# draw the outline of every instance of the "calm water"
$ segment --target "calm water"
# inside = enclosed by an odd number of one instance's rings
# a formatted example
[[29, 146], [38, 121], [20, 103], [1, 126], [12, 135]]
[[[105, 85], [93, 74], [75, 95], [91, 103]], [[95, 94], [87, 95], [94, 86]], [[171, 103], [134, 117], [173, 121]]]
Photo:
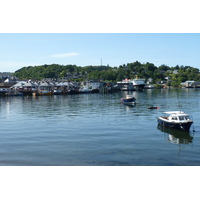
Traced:
[[[0, 97], [0, 119], [1, 123], [0, 136], [0, 165], [9, 166], [62, 166], [150, 166], [187, 166], [200, 165], [200, 93], [200, 89], [174, 89], [166, 90], [155, 89], [142, 92], [130, 92], [136, 96], [138, 103], [136, 106], [126, 106], [119, 103], [119, 99], [127, 94], [122, 92], [111, 94], [88, 94], [61, 96], [27, 97]], [[194, 123], [189, 134], [185, 134], [169, 130], [160, 130], [157, 125], [156, 117], [162, 115], [164, 111], [170, 111], [177, 110], [177, 106], [179, 102], [182, 106], [182, 110], [189, 113], [193, 116]], [[160, 109], [154, 110], [148, 110], [147, 107], [153, 105], [160, 106]]]

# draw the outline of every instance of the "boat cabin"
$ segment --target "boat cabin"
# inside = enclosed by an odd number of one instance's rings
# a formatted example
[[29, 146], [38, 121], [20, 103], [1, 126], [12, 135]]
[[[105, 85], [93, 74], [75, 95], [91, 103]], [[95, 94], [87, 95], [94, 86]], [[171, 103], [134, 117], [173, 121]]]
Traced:
[[126, 95], [126, 99], [131, 99], [135, 97], [132, 95]]
[[171, 115], [165, 119], [168, 119], [170, 121], [174, 121], [178, 122], [189, 121], [191, 120], [189, 115], [181, 111], [176, 111], [172, 112], [166, 112], [164, 113]]

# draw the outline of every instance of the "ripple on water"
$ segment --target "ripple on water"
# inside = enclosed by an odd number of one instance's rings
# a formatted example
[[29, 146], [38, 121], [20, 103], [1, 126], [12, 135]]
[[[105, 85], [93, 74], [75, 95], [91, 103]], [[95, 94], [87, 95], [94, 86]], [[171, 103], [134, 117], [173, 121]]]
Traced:
[[[200, 91], [196, 90], [146, 90], [143, 92], [133, 92], [137, 99], [138, 103], [136, 106], [126, 106], [119, 103], [119, 99], [127, 93], [104, 94], [72, 95], [31, 98], [16, 97], [10, 98], [0, 98], [0, 111], [1, 127], [0, 134], [1, 138], [0, 143], [0, 165], [105, 165], [131, 165], [135, 166], [154, 165], [173, 165], [177, 166], [184, 165], [199, 165], [200, 158], [199, 153], [200, 140], [199, 133], [200, 127], [198, 124], [200, 117], [198, 112]], [[182, 104], [185, 111], [193, 115], [195, 132], [190, 143], [172, 143], [170, 134], [160, 130], [157, 127], [156, 117], [161, 115], [165, 110], [177, 110], [178, 101]], [[160, 107], [160, 109], [152, 110], [146, 108], [151, 105], [155, 105]]]

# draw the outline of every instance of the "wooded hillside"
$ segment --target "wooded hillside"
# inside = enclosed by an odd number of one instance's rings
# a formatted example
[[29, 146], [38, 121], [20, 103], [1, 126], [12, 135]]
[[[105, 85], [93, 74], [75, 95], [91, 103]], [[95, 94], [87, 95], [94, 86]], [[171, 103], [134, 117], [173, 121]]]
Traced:
[[101, 79], [105, 81], [109, 81], [114, 82], [120, 81], [123, 79], [127, 78], [131, 79], [136, 77], [145, 78], [147, 82], [151, 77], [152, 83], [156, 83], [158, 81], [166, 80], [166, 76], [169, 81], [169, 85], [176, 86], [185, 81], [190, 80], [200, 81], [199, 70], [198, 68], [194, 68], [190, 66], [180, 66], [170, 67], [166, 65], [162, 65], [158, 67], [153, 64], [148, 62], [143, 64], [137, 61], [136, 62], [130, 63], [125, 64], [118, 67], [102, 66], [88, 66], [82, 67], [74, 65], [63, 65], [55, 64], [47, 65], [47, 64], [39, 66], [32, 66], [24, 67], [16, 71], [13, 75], [21, 79], [29, 79], [40, 80], [46, 78], [66, 78], [77, 81], [81, 81], [87, 79], [91, 80], [92, 79]]

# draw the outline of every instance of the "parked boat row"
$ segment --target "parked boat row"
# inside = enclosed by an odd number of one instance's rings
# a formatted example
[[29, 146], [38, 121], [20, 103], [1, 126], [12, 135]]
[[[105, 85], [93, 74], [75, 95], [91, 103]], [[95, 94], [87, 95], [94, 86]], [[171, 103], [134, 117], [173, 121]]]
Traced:
[[0, 95], [3, 96], [10, 96], [12, 92], [12, 94], [28, 96], [32, 95], [36, 96], [43, 95], [50, 95], [71, 94], [90, 93], [109, 92], [114, 92], [119, 91], [119, 88], [115, 87], [111, 83], [107, 83], [99, 81], [87, 81], [80, 83], [82, 84], [69, 81], [62, 82], [44, 81], [34, 81], [28, 80], [30, 81], [21, 81], [9, 88], [1, 88], [0, 91]]
[[21, 96], [24, 94], [16, 90], [13, 90], [9, 88], [10, 89], [4, 88], [0, 88], [0, 96]]

